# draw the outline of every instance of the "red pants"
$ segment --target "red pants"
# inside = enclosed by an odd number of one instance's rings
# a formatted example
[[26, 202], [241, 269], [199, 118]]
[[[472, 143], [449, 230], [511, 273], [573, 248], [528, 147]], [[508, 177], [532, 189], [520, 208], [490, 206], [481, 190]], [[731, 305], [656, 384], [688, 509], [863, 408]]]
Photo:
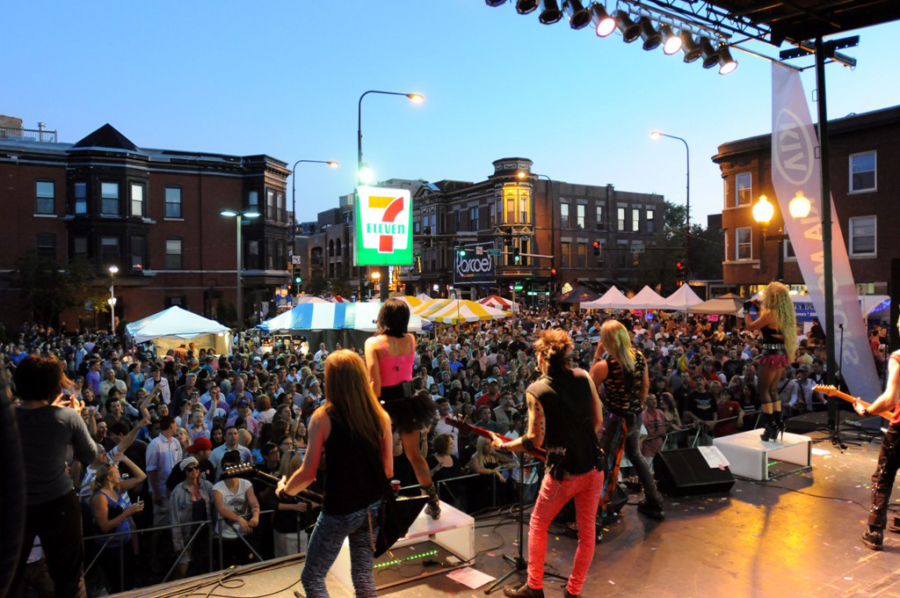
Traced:
[[595, 525], [604, 474], [596, 469], [584, 474], [571, 476], [562, 481], [555, 480], [549, 475], [544, 476], [539, 495], [530, 520], [528, 556], [528, 586], [534, 589], [542, 588], [549, 525], [568, 501], [574, 497], [579, 538], [572, 569], [567, 586], [570, 593], [574, 595], [580, 594], [595, 551]]

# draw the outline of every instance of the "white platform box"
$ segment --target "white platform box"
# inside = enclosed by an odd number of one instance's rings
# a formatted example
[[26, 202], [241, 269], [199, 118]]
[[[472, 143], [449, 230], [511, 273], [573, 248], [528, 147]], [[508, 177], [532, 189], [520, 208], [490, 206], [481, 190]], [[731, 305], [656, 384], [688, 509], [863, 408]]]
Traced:
[[[397, 541], [392, 548], [396, 549], [423, 541], [430, 540], [451, 552], [462, 561], [467, 561], [475, 557], [475, 522], [474, 518], [442, 501], [440, 520], [434, 521], [423, 510], [414, 522], [406, 536]], [[349, 540], [345, 539], [340, 552], [331, 570], [332, 574], [347, 588], [352, 591], [351, 565], [349, 545]]]
[[770, 459], [807, 467], [811, 467], [811, 439], [807, 436], [784, 432], [783, 439], [779, 435], [778, 442], [761, 440], [763, 429], [758, 429], [714, 439], [714, 446], [718, 448], [727, 459], [733, 474], [756, 480], [769, 480], [768, 464]]

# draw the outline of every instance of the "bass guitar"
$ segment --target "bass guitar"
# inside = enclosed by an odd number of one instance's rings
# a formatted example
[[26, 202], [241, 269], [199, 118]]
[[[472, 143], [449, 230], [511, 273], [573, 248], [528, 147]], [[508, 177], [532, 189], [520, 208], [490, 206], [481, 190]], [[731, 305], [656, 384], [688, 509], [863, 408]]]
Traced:
[[[836, 387], [829, 385], [817, 385], [813, 387], [813, 391], [817, 392], [826, 396], [839, 398], [854, 405], [858, 403], [862, 405], [866, 408], [870, 407], [871, 403], [868, 403], [858, 398], [840, 391]], [[890, 421], [889, 414], [880, 414], [880, 417]]]
[[[224, 468], [223, 479], [232, 478], [240, 478], [252, 480], [256, 480], [274, 487], [278, 485], [280, 478], [268, 473], [259, 470], [250, 464], [242, 464]], [[311, 508], [321, 508], [323, 501], [323, 495], [309, 490], [303, 490], [296, 495], [302, 500], [310, 504]]]
[[[461, 433], [470, 434], [474, 434], [492, 440], [495, 436], [505, 442], [513, 440], [503, 435], [478, 427], [473, 426], [462, 420], [449, 416], [444, 417], [446, 423], [458, 429]], [[536, 448], [530, 450], [523, 446], [524, 451], [528, 454], [542, 461], [546, 461], [547, 457], [546, 449]]]

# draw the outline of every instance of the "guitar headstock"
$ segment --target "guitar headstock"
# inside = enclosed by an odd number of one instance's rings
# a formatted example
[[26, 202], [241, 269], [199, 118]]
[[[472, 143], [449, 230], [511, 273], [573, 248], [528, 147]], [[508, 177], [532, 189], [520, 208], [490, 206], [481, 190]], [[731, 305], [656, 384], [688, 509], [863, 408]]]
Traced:
[[256, 474], [256, 468], [251, 464], [241, 464], [239, 465], [235, 465], [224, 468], [223, 478], [244, 477], [254, 474]]
[[831, 385], [816, 385], [813, 387], [813, 391], [823, 394], [827, 396], [836, 396], [836, 394], [840, 392], [835, 386]]
[[464, 421], [461, 417], [449, 415], [444, 417], [444, 420], [447, 424], [452, 426], [464, 433], [472, 433], [472, 426]]

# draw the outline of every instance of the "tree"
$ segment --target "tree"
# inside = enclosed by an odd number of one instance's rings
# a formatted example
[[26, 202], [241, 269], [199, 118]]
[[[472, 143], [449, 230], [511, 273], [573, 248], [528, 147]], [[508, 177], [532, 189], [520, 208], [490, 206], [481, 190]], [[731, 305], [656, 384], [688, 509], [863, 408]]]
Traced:
[[329, 287], [329, 282], [321, 273], [317, 271], [311, 277], [305, 285], [305, 289], [307, 293], [316, 296], [322, 295]]
[[90, 300], [96, 311], [102, 311], [108, 308], [105, 299], [100, 299], [100, 293], [95, 283], [95, 273], [91, 265], [84, 260], [76, 260], [66, 268], [54, 259], [39, 255], [33, 251], [28, 251], [16, 261], [15, 284], [18, 289], [22, 303], [29, 309], [33, 320], [42, 325], [58, 326], [61, 313], [68, 309], [82, 306]]
[[352, 295], [353, 290], [349, 283], [350, 273], [349, 265], [344, 262], [342, 262], [337, 276], [329, 281], [328, 285], [330, 293], [334, 296], [340, 296], [347, 299]]

